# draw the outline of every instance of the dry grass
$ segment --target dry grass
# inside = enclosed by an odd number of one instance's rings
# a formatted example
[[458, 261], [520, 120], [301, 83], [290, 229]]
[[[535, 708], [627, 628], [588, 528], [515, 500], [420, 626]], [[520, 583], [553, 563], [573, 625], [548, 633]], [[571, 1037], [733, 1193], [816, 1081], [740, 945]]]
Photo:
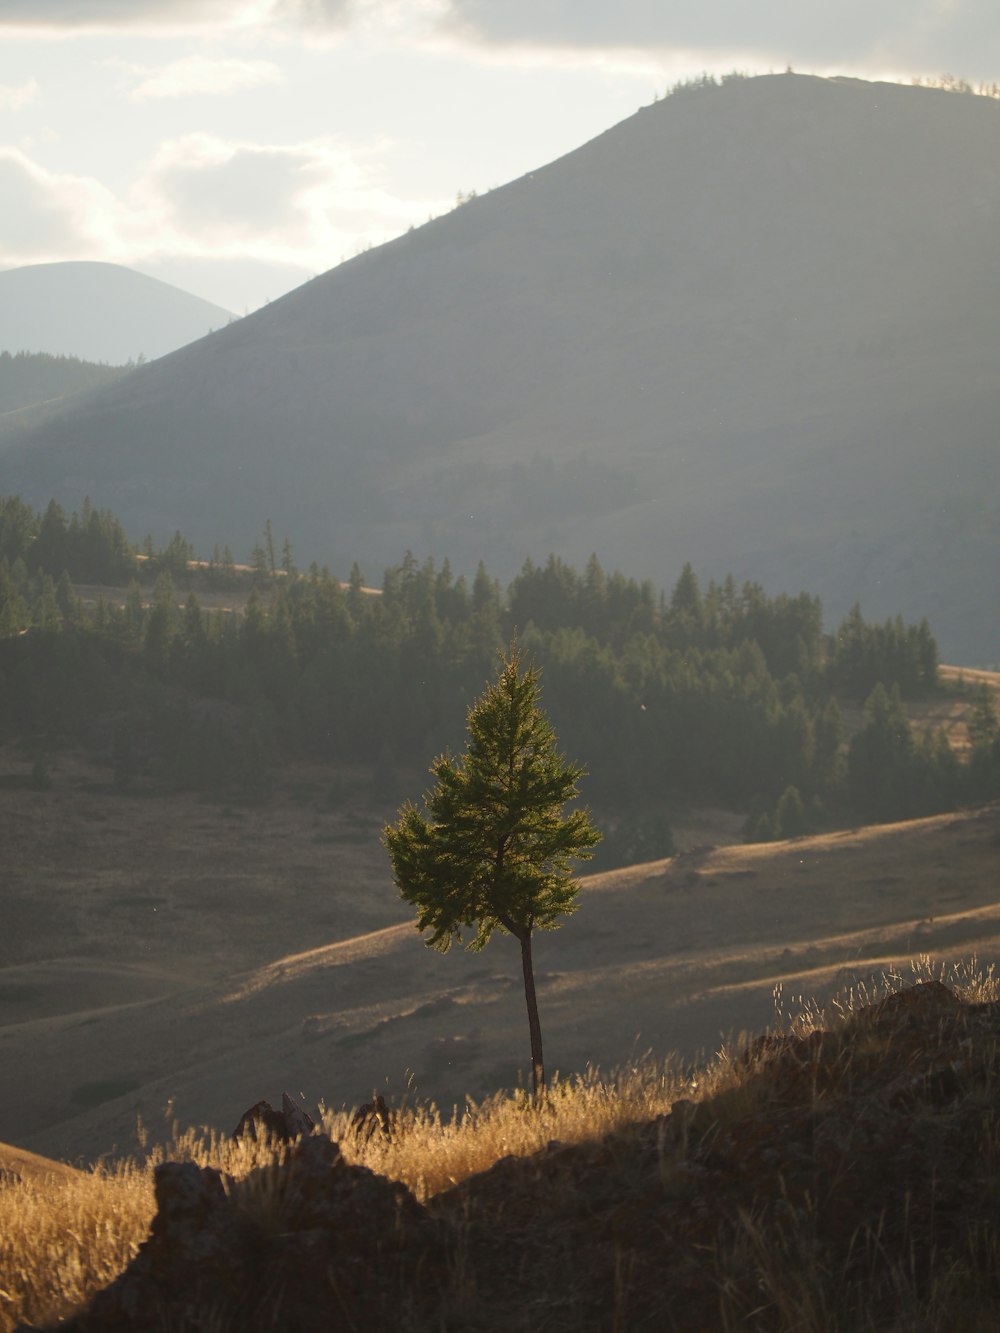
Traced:
[[908, 968], [884, 970], [877, 978], [856, 981], [834, 994], [826, 1006], [819, 1005], [812, 997], [795, 996], [786, 1004], [781, 987], [775, 988], [775, 1007], [778, 1026], [798, 1036], [807, 1036], [816, 1031], [837, 1031], [859, 1011], [874, 1006], [891, 995], [920, 983], [936, 981], [948, 986], [964, 1004], [977, 1004], [993, 1002], [1000, 998], [1000, 982], [995, 963], [981, 967], [975, 954], [960, 962], [936, 961], [927, 953], [910, 960]]
[[147, 1235], [154, 1212], [153, 1169], [164, 1160], [188, 1160], [220, 1167], [238, 1179], [265, 1162], [280, 1159], [281, 1153], [269, 1145], [228, 1141], [209, 1131], [179, 1132], [176, 1127], [170, 1144], [154, 1146], [143, 1159], [132, 1158], [98, 1166], [86, 1172], [67, 1173], [55, 1162], [50, 1176], [35, 1171], [28, 1179], [12, 1171], [0, 1171], [0, 1333], [7, 1333], [20, 1322], [52, 1322], [65, 1317], [123, 1271]]
[[79, 1178], [39, 1177], [27, 1180], [4, 1173], [0, 1178], [0, 1328], [6, 1333], [20, 1321], [39, 1322], [64, 1315], [110, 1281], [125, 1267], [146, 1235], [153, 1211], [151, 1172], [145, 1165], [128, 1162], [79, 1174]]
[[[12, 1173], [0, 1174], [0, 1333], [9, 1333], [19, 1321], [43, 1322], [64, 1318], [125, 1267], [148, 1232], [154, 1209], [152, 1170], [165, 1159], [215, 1167], [237, 1182], [261, 1164], [280, 1164], [286, 1152], [280, 1144], [234, 1141], [210, 1129], [181, 1130], [174, 1124], [169, 1142], [152, 1147], [144, 1158], [103, 1165], [65, 1179], [55, 1175], [24, 1180]], [[539, 1109], [524, 1096], [499, 1096], [443, 1114], [435, 1105], [402, 1106], [397, 1113], [397, 1132], [393, 1142], [356, 1143], [351, 1130], [352, 1111], [324, 1112], [322, 1128], [341, 1144], [346, 1159], [406, 1184], [422, 1201], [509, 1155], [528, 1156], [555, 1139], [570, 1143], [597, 1138], [615, 1129], [668, 1112], [683, 1086], [680, 1070], [637, 1063], [604, 1082], [595, 1072], [568, 1081], [554, 1080], [547, 1103]], [[265, 1187], [281, 1177], [260, 1176], [263, 1190], [241, 1194], [241, 1206], [263, 1216], [281, 1203]]]
[[878, 1230], [858, 1227], [850, 1248], [851, 1270], [861, 1269], [862, 1277], [835, 1270], [825, 1259], [820, 1220], [814, 1208], [789, 1213], [784, 1224], [767, 1223], [752, 1213], [743, 1213], [736, 1236], [712, 1255], [720, 1289], [719, 1329], [724, 1333], [737, 1333], [750, 1327], [790, 1333], [950, 1333], [958, 1327], [965, 1333], [995, 1333], [997, 1323], [994, 1278], [1000, 1264], [1000, 1237], [992, 1227], [964, 1235], [947, 1262], [936, 1264], [928, 1274], [913, 1262], [887, 1262]]
[[[742, 1042], [724, 1046], [710, 1062], [694, 1071], [673, 1063], [636, 1062], [604, 1080], [595, 1071], [567, 1080], [554, 1079], [547, 1102], [537, 1107], [524, 1095], [500, 1095], [444, 1113], [434, 1105], [399, 1106], [395, 1139], [359, 1144], [352, 1137], [349, 1111], [323, 1111], [323, 1129], [341, 1144], [346, 1158], [404, 1183], [424, 1201], [508, 1156], [529, 1156], [555, 1140], [565, 1144], [589, 1142], [665, 1114], [680, 1098], [691, 1099], [700, 1131], [733, 1122], [756, 1109], [769, 1056], [766, 1044], [748, 1061]], [[174, 1123], [167, 1143], [147, 1149], [145, 1155], [83, 1172], [19, 1177], [11, 1171], [0, 1177], [0, 1333], [8, 1333], [20, 1321], [53, 1321], [64, 1317], [124, 1268], [146, 1235], [153, 1214], [152, 1169], [163, 1160], [187, 1160], [216, 1167], [238, 1182], [258, 1165], [281, 1162], [285, 1150], [273, 1144], [237, 1143], [208, 1129], [181, 1131]], [[790, 1330], [944, 1328], [942, 1312], [960, 1298], [969, 1315], [964, 1327], [977, 1328], [974, 1254], [967, 1269], [936, 1277], [930, 1305], [914, 1275], [895, 1272], [897, 1323], [865, 1324], [857, 1310], [860, 1293], [848, 1291], [818, 1261], [810, 1217], [794, 1215], [776, 1247], [774, 1236], [749, 1212], [738, 1235], [714, 1255], [720, 1291], [720, 1329], [747, 1327], [748, 1282], [770, 1313], [766, 1326]], [[907, 973], [886, 972], [878, 982], [844, 991], [823, 1009], [812, 1001], [786, 1003], [777, 992], [778, 1019], [771, 1035], [807, 1036], [814, 1032], [843, 1030], [859, 1010], [918, 981], [942, 980], [964, 1001], [978, 1003], [1000, 999], [1000, 984], [992, 968], [980, 970], [974, 962], [934, 966], [927, 957], [915, 959]], [[281, 1201], [245, 1193], [240, 1205], [266, 1211]], [[1000, 1241], [979, 1237], [990, 1265], [1000, 1257]], [[877, 1237], [859, 1234], [857, 1244], [872, 1250], [872, 1265], [877, 1263]], [[673, 1151], [684, 1156], [683, 1138]]]
[[[181, 1131], [175, 1125], [169, 1143], [154, 1147], [143, 1160], [133, 1159], [83, 1172], [69, 1182], [52, 1178], [25, 1182], [11, 1175], [0, 1177], [0, 1231], [5, 1241], [0, 1257], [0, 1333], [7, 1333], [21, 1320], [61, 1319], [125, 1267], [146, 1235], [153, 1215], [152, 1170], [162, 1160], [184, 1160], [215, 1167], [238, 1181], [259, 1165], [281, 1161], [285, 1150], [277, 1145], [234, 1142], [210, 1129]], [[341, 1144], [346, 1158], [406, 1184], [422, 1201], [509, 1156], [529, 1156], [556, 1138], [565, 1143], [582, 1142], [665, 1113], [687, 1086], [680, 1068], [642, 1063], [627, 1067], [607, 1081], [594, 1072], [569, 1080], [554, 1080], [545, 1106], [537, 1107], [524, 1095], [500, 1095], [444, 1113], [434, 1105], [404, 1105], [397, 1111], [397, 1134], [392, 1142], [355, 1143], [350, 1126], [352, 1111], [324, 1112], [323, 1128]], [[277, 1201], [245, 1194], [240, 1205], [265, 1212]]]
[[508, 1156], [528, 1156], [555, 1140], [568, 1145], [593, 1140], [631, 1124], [643, 1122], [669, 1112], [674, 1101], [684, 1094], [688, 1083], [679, 1065], [646, 1061], [625, 1067], [606, 1081], [594, 1070], [564, 1081], [556, 1077], [550, 1084], [546, 1101], [537, 1107], [527, 1095], [502, 1094], [444, 1113], [433, 1104], [401, 1108], [397, 1136], [391, 1143], [374, 1139], [360, 1150], [351, 1146], [349, 1114], [326, 1112], [323, 1117], [323, 1129], [344, 1145], [345, 1155], [391, 1179], [402, 1181], [422, 1202]]

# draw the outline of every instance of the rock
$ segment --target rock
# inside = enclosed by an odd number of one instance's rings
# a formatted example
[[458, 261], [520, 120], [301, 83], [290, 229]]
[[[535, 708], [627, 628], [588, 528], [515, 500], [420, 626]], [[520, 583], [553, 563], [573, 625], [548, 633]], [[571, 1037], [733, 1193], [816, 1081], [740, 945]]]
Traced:
[[287, 1094], [283, 1092], [282, 1097], [282, 1113], [287, 1131], [290, 1139], [311, 1135], [315, 1129], [315, 1123], [302, 1106]]
[[387, 1141], [391, 1141], [395, 1133], [395, 1115], [382, 1096], [373, 1091], [371, 1102], [364, 1104], [356, 1111], [352, 1120], [352, 1130], [356, 1141], [367, 1144], [375, 1135], [379, 1135]]
[[261, 1100], [244, 1113], [232, 1136], [235, 1141], [245, 1138], [256, 1140], [269, 1138], [281, 1143], [289, 1143], [300, 1136], [313, 1134], [315, 1123], [302, 1106], [287, 1094], [282, 1093], [282, 1111], [277, 1111], [265, 1100]]
[[218, 1171], [188, 1163], [167, 1162], [154, 1169], [154, 1186], [157, 1208], [149, 1236], [130, 1265], [108, 1288], [97, 1294], [87, 1312], [72, 1327], [88, 1333], [93, 1329], [108, 1333], [158, 1326], [158, 1311], [171, 1308], [183, 1329], [204, 1307], [204, 1290], [199, 1275], [211, 1273], [215, 1300], [237, 1300], [242, 1283], [231, 1206]]
[[262, 1099], [244, 1113], [232, 1135], [234, 1141], [246, 1138], [257, 1140], [271, 1138], [284, 1143], [289, 1141], [288, 1129], [282, 1112], [275, 1111], [268, 1101]]
[[404, 1288], [409, 1309], [437, 1300], [451, 1250], [448, 1227], [430, 1217], [404, 1186], [344, 1161], [337, 1144], [321, 1133], [299, 1138], [284, 1161], [257, 1168], [240, 1180], [224, 1179], [217, 1171], [187, 1163], [166, 1163], [155, 1170], [156, 1213], [149, 1236], [128, 1268], [93, 1300], [88, 1310], [62, 1327], [74, 1333], [127, 1333], [165, 1328], [191, 1333], [209, 1327], [230, 1333], [262, 1333], [279, 1328], [305, 1333], [336, 1333], [380, 1323], [393, 1328]]

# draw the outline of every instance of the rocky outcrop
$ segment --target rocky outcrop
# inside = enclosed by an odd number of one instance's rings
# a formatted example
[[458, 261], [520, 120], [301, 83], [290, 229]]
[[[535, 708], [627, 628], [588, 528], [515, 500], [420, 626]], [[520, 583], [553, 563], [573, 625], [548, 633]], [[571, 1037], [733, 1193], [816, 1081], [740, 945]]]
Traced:
[[[1000, 1172], [995, 1088], [1000, 1080], [1000, 1004], [964, 1004], [946, 986], [929, 981], [861, 1010], [833, 1030], [768, 1037], [756, 1043], [736, 1063], [741, 1072], [712, 1097], [675, 1103], [672, 1113], [590, 1144], [552, 1145], [530, 1159], [506, 1159], [431, 1202], [436, 1215], [463, 1222], [463, 1254], [478, 1283], [502, 1308], [507, 1301], [504, 1275], [517, 1265], [521, 1308], [552, 1309], [546, 1328], [585, 1332], [611, 1327], [696, 1333], [719, 1328], [937, 1329], [947, 1327], [921, 1308], [950, 1281], [948, 1300], [971, 1299], [970, 1318], [1000, 1300], [1000, 1272], [983, 1237], [992, 1234]], [[498, 1319], [497, 1327], [526, 1328], [512, 1300]]]
[[418, 1291], [434, 1295], [448, 1254], [446, 1227], [432, 1219], [406, 1188], [344, 1161], [336, 1144], [322, 1134], [294, 1144], [283, 1164], [259, 1168], [237, 1182], [190, 1163], [164, 1163], [155, 1170], [156, 1214], [149, 1237], [131, 1264], [112, 1285], [97, 1295], [87, 1311], [67, 1326], [75, 1333], [130, 1333], [167, 1327], [178, 1333], [216, 1327], [258, 1333], [280, 1329], [298, 1333], [344, 1333], [382, 1319], [395, 1327], [402, 1299], [407, 1306], [419, 1306]]
[[233, 1134], [233, 1139], [271, 1140], [282, 1143], [290, 1143], [300, 1136], [312, 1134], [315, 1128], [315, 1123], [302, 1106], [283, 1091], [281, 1111], [276, 1111], [267, 1100], [258, 1101], [244, 1113]]

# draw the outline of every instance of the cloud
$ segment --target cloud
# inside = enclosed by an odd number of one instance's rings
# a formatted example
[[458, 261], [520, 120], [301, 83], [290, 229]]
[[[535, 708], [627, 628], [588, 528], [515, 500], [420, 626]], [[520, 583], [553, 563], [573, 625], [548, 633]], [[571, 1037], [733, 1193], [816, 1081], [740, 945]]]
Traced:
[[207, 26], [249, 19], [262, 6], [245, 0], [0, 0], [0, 26], [33, 29], [141, 28], [151, 26], [176, 27]]
[[141, 70], [141, 80], [131, 90], [129, 96], [136, 101], [185, 97], [195, 95], [225, 95], [250, 88], [283, 82], [284, 74], [276, 64], [262, 60], [220, 59], [198, 56], [191, 56], [176, 61], [157, 71]]
[[321, 272], [366, 247], [383, 242], [449, 205], [444, 200], [401, 199], [380, 184], [382, 145], [357, 146], [326, 139], [277, 146], [225, 140], [204, 134], [192, 134], [162, 144], [139, 177], [119, 195], [90, 177], [47, 171], [21, 149], [0, 147], [0, 267], [70, 259], [97, 259], [142, 266], [176, 260], [248, 263], [303, 272]]
[[[0, 0], [0, 26], [45, 32], [92, 30], [150, 30], [187, 31], [216, 28], [253, 27], [275, 20], [327, 26], [340, 24], [353, 8], [367, 8], [375, 0]], [[427, 0], [384, 0], [390, 7], [395, 3], [423, 4]]]
[[805, 3], [801, 0], [719, 0], [707, 7], [702, 0], [620, 0], [615, 4], [582, 4], [577, 0], [448, 0], [448, 11], [441, 21], [442, 31], [466, 40], [489, 44], [575, 48], [658, 48], [666, 52], [678, 49], [695, 52], [705, 58], [747, 55], [777, 62], [796, 60], [827, 66], [833, 63], [895, 60], [904, 68], [912, 61], [936, 69], [946, 54], [975, 61], [984, 42], [994, 45], [1000, 33], [1000, 13], [993, 0], [882, 0], [874, 7], [869, 0], [841, 0], [836, 4]]
[[322, 176], [335, 170], [329, 154], [317, 146], [277, 147], [229, 142], [200, 132], [161, 145], [144, 183], [150, 197], [176, 228], [209, 241], [287, 230], [302, 221], [305, 211], [304, 198]]
[[152, 31], [185, 32], [226, 29], [297, 29], [315, 36], [338, 35], [349, 29], [423, 33], [447, 15], [449, 0], [0, 0], [0, 30], [6, 27], [53, 34], [63, 31]]
[[16, 148], [0, 148], [0, 197], [5, 202], [0, 217], [0, 265], [36, 262], [71, 254], [75, 257], [96, 257], [114, 236], [117, 205], [111, 193], [93, 179], [46, 171]]
[[153, 218], [160, 235], [160, 253], [242, 255], [323, 270], [365, 245], [382, 241], [427, 215], [427, 201], [407, 202], [391, 195], [379, 185], [372, 168], [380, 147], [357, 148], [327, 138], [280, 146], [228, 141], [207, 134], [193, 134], [162, 144], [134, 193], [136, 225], [140, 230]]
[[701, 0], [542, 0], [0, 0], [0, 26], [54, 33], [67, 30], [115, 30], [298, 29], [320, 39], [350, 31], [377, 31], [420, 42], [431, 34], [479, 47], [546, 48], [582, 53], [603, 50], [659, 51], [666, 57], [682, 53], [709, 63], [744, 57], [775, 64], [793, 60], [815, 67], [882, 65], [917, 72], [952, 64], [977, 66], [995, 46], [1000, 33], [1000, 13], [993, 0], [849, 0], [824, 5], [815, 0], [718, 0], [708, 6]]
[[39, 91], [39, 85], [35, 79], [28, 79], [22, 84], [15, 86], [0, 85], [0, 111], [18, 110], [35, 100]]

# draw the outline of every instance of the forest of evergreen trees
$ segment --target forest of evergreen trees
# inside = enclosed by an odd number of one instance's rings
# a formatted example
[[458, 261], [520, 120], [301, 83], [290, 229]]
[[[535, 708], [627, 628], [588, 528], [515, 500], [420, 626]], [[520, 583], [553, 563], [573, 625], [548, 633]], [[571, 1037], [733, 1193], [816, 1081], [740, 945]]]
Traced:
[[[824, 633], [819, 600], [806, 594], [769, 596], [757, 584], [700, 583], [687, 565], [669, 595], [589, 561], [582, 574], [554, 556], [541, 566], [529, 560], [506, 590], [481, 565], [472, 581], [410, 555], [385, 571], [380, 594], [371, 593], [356, 565], [346, 585], [317, 565], [299, 573], [287, 540], [277, 552], [270, 523], [248, 566], [238, 570], [228, 550], [201, 564], [179, 532], [163, 549], [131, 545], [115, 517], [88, 504], [70, 517], [54, 502], [40, 514], [14, 497], [0, 498], [0, 737], [43, 753], [67, 744], [81, 745], [106, 762], [119, 787], [150, 784], [236, 791], [249, 799], [265, 796], [277, 766], [294, 758], [367, 763], [387, 782], [396, 769], [424, 768], [438, 751], [462, 745], [467, 707], [495, 672], [497, 650], [514, 634], [543, 669], [543, 702], [567, 755], [586, 762], [585, 796], [616, 833], [620, 858], [670, 852], [666, 811], [678, 802], [720, 804], [746, 813], [746, 836], [763, 840], [841, 824], [917, 816], [1000, 795], [1000, 728], [988, 694], [977, 699], [971, 757], [960, 763], [942, 735], [914, 734], [902, 702], [938, 690], [937, 646], [926, 622], [869, 624], [855, 607], [833, 634]], [[83, 615], [73, 585], [86, 583], [128, 586], [122, 607], [100, 600]], [[240, 612], [203, 610], [199, 590], [241, 587], [248, 595]], [[864, 724], [847, 742], [841, 705], [864, 703]]]

